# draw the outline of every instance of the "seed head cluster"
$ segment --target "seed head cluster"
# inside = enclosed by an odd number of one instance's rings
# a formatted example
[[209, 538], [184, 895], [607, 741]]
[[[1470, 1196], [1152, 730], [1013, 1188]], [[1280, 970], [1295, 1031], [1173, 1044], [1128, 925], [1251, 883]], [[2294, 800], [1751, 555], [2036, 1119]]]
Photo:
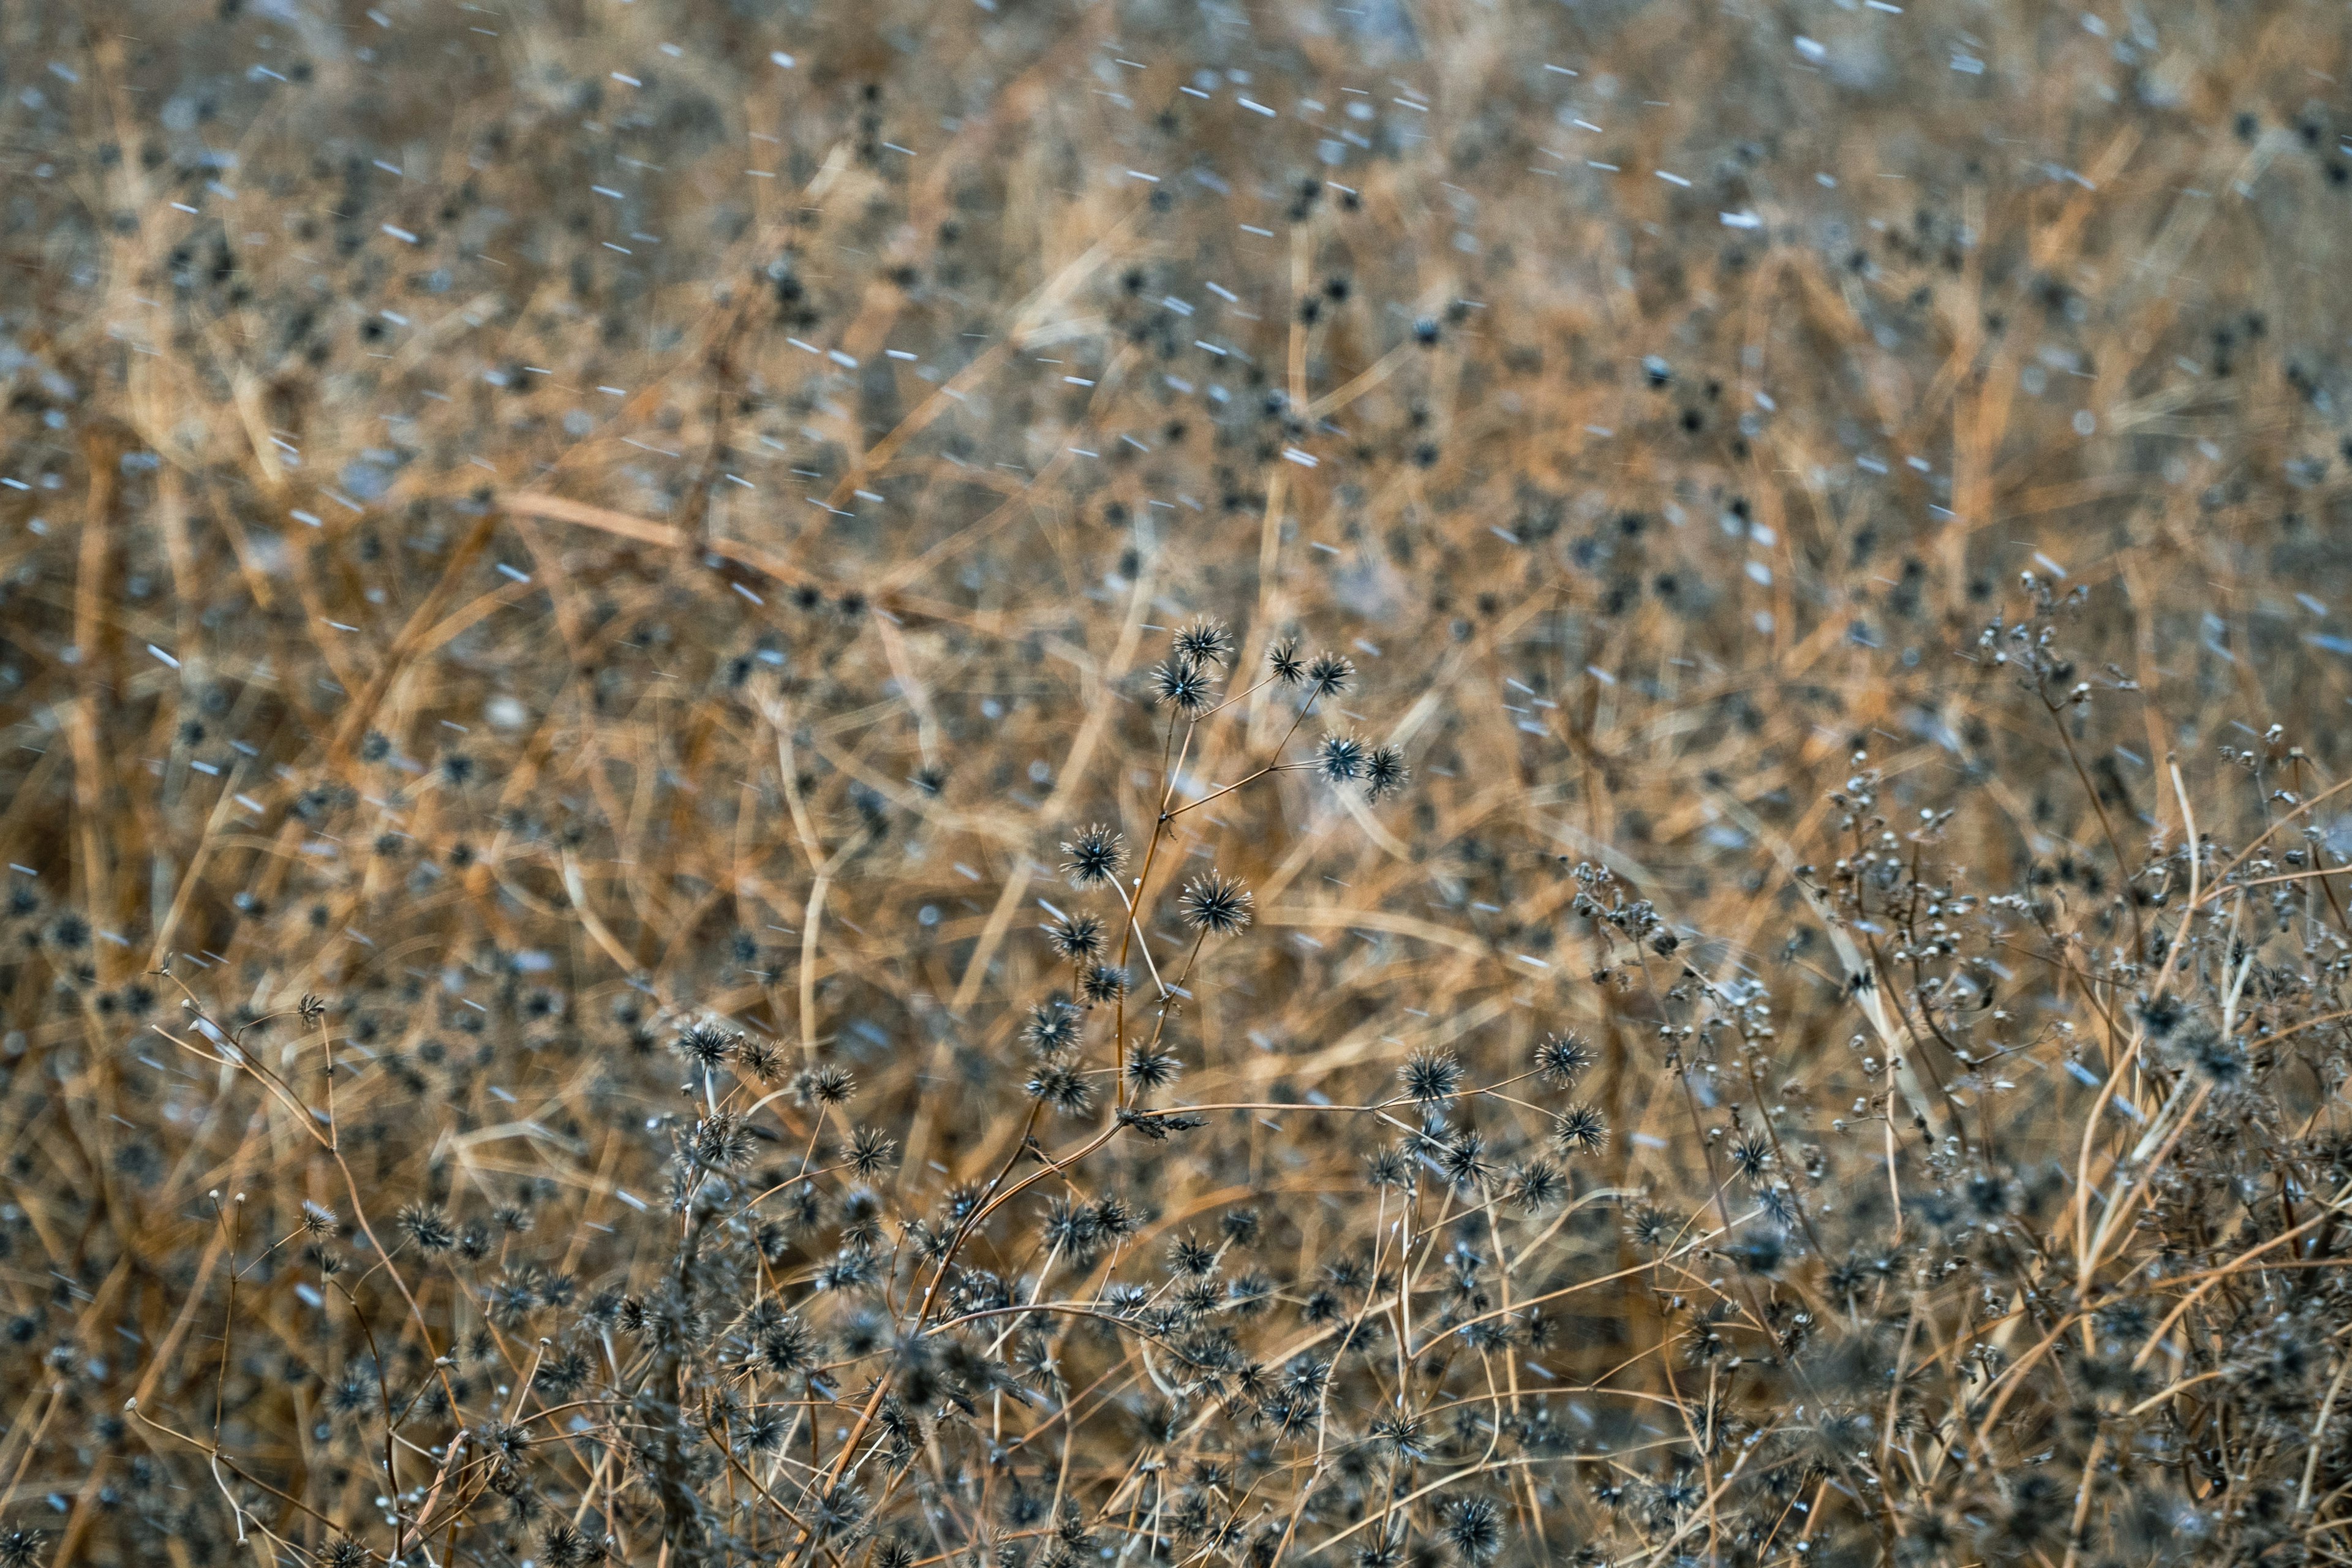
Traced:
[[0, 340], [0, 1567], [583, 1568], [1975, 1568], [2315, 1564], [2352, 1561], [2352, 309], [2337, 283], [2352, 180], [2344, 19], [2317, 3], [1832, 6], [1160, 4], [433, 5], [9, 7]]

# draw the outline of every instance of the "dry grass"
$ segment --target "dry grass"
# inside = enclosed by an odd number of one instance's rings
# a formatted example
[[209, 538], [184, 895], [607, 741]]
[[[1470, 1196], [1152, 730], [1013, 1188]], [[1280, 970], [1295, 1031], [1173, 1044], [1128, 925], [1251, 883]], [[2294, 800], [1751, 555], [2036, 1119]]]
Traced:
[[[1404, 4], [594, 5], [130, 4], [8, 11], [0, 547], [0, 859], [6, 860], [0, 1558], [48, 1563], [2292, 1563], [2352, 1560], [2345, 996], [2352, 496], [2346, 484], [2342, 16], [2323, 4], [2109, 9]], [[1232, 700], [1193, 723], [1153, 701], [1176, 627], [1230, 622]], [[1040, 927], [1100, 916], [1134, 989], [1066, 1016], [1051, 999], [1084, 979]], [[1382, 802], [1297, 765], [1342, 731], [1400, 751], [1411, 783]], [[1094, 822], [1124, 832], [1140, 915], [1065, 880], [1063, 847]], [[1247, 929], [1196, 940], [1178, 894], [1212, 868], [1251, 890]], [[1354, 662], [1319, 700], [1263, 675], [1289, 637]]]

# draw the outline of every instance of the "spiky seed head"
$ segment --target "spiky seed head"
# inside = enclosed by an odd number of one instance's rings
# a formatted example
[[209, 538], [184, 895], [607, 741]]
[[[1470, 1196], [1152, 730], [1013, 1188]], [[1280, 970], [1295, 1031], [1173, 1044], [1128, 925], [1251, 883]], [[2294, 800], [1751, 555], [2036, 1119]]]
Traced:
[[1065, 1062], [1050, 1062], [1041, 1066], [1033, 1073], [1026, 1086], [1029, 1095], [1065, 1115], [1075, 1118], [1085, 1114], [1092, 1106], [1093, 1093], [1091, 1086], [1075, 1065]]
[[457, 1244], [457, 1235], [445, 1211], [436, 1205], [416, 1202], [403, 1207], [396, 1212], [396, 1223], [407, 1237], [424, 1253], [432, 1255], [446, 1251]]
[[1565, 1152], [1599, 1153], [1606, 1148], [1608, 1137], [1607, 1120], [1598, 1109], [1591, 1106], [1575, 1106], [1559, 1117], [1551, 1131], [1552, 1141]]
[[1078, 1042], [1081, 1024], [1080, 1016], [1065, 998], [1056, 997], [1033, 1006], [1023, 1031], [1024, 1039], [1039, 1056], [1052, 1057], [1075, 1048]]
[[803, 1102], [820, 1105], [835, 1105], [846, 1101], [855, 1091], [855, 1079], [846, 1069], [832, 1063], [805, 1070], [797, 1077], [794, 1087]]
[[1339, 693], [1345, 689], [1354, 674], [1352, 663], [1343, 656], [1327, 651], [1318, 654], [1306, 668], [1305, 682], [1312, 695], [1318, 697]]
[[1182, 920], [1196, 930], [1223, 935], [1235, 933], [1251, 923], [1253, 895], [1241, 882], [1213, 870], [1189, 883], [1179, 900]]
[[1197, 664], [1224, 666], [1231, 658], [1234, 648], [1234, 636], [1221, 619], [1204, 616], [1177, 632], [1172, 640], [1172, 650], [1176, 657]]
[[1171, 658], [1152, 670], [1151, 681], [1156, 701], [1188, 716], [1198, 714], [1213, 704], [1214, 679], [1206, 664], [1179, 656]]
[[763, 1084], [772, 1084], [783, 1077], [784, 1058], [777, 1047], [768, 1040], [751, 1037], [744, 1041], [738, 1056], [741, 1065]]
[[713, 1068], [736, 1055], [741, 1045], [741, 1037], [709, 1023], [698, 1023], [686, 1027], [676, 1043], [678, 1052], [700, 1068]]
[[1127, 1078], [1139, 1096], [1164, 1087], [1175, 1080], [1181, 1072], [1181, 1062], [1174, 1054], [1157, 1048], [1146, 1048], [1130, 1057], [1127, 1065]]
[[1462, 1068], [1453, 1050], [1442, 1049], [1415, 1051], [1398, 1073], [1407, 1094], [1423, 1107], [1440, 1104], [1454, 1098], [1462, 1080]]
[[1563, 1036], [1549, 1036], [1538, 1046], [1535, 1055], [1537, 1072], [1546, 1082], [1561, 1085], [1570, 1084], [1593, 1063], [1594, 1056], [1580, 1037], [1571, 1034]]
[[1062, 869], [1073, 887], [1082, 889], [1110, 882], [1125, 866], [1127, 851], [1124, 835], [1105, 825], [1092, 825], [1061, 847], [1065, 858]]
[[726, 1111], [719, 1111], [697, 1122], [690, 1142], [693, 1153], [702, 1163], [720, 1169], [729, 1169], [747, 1163], [752, 1155], [751, 1138], [738, 1118]]
[[1215, 1268], [1217, 1263], [1217, 1249], [1213, 1246], [1190, 1235], [1179, 1238], [1172, 1246], [1171, 1255], [1171, 1267], [1181, 1275], [1195, 1278], [1204, 1277]]
[[1454, 1504], [1444, 1524], [1444, 1535], [1456, 1552], [1467, 1563], [1481, 1565], [1493, 1560], [1502, 1550], [1504, 1536], [1501, 1511], [1492, 1499], [1471, 1496]]
[[848, 1156], [848, 1163], [861, 1180], [872, 1181], [895, 1163], [896, 1141], [875, 1128], [860, 1127], [854, 1132]]
[[1734, 1143], [1730, 1151], [1730, 1159], [1738, 1173], [1752, 1185], [1761, 1178], [1771, 1158], [1771, 1149], [1769, 1141], [1761, 1135], [1751, 1135]]
[[1654, 1251], [1665, 1247], [1673, 1238], [1676, 1226], [1672, 1215], [1654, 1206], [1644, 1204], [1633, 1211], [1627, 1219], [1627, 1237], [1633, 1245], [1644, 1250]]
[[1548, 1161], [1536, 1158], [1518, 1169], [1512, 1191], [1512, 1200], [1530, 1213], [1541, 1212], [1554, 1206], [1566, 1196], [1567, 1184], [1563, 1174]]
[[1343, 733], [1332, 733], [1324, 737], [1318, 749], [1315, 765], [1318, 772], [1328, 782], [1335, 784], [1345, 784], [1362, 776], [1367, 763], [1367, 750], [1358, 739]]
[[1066, 959], [1087, 960], [1094, 958], [1101, 952], [1105, 941], [1105, 926], [1100, 918], [1088, 912], [1063, 917], [1046, 928], [1048, 943], [1058, 955]]

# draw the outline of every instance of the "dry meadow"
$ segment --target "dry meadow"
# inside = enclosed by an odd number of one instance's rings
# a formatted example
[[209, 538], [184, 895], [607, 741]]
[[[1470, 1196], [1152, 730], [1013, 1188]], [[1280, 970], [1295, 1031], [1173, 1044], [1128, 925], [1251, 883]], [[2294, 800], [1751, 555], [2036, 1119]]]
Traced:
[[2352, 740], [2351, 30], [2335, 4], [1862, 0], [63, 0], [0, 10], [0, 1565], [903, 1568], [2313, 1564], [2352, 1562]]

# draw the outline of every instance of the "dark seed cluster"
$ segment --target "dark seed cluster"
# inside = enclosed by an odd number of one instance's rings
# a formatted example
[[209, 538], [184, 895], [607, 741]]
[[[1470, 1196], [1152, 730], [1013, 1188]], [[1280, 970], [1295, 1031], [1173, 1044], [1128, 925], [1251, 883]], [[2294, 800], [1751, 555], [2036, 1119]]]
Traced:
[[2341, 284], [2352, 167], [2345, 18], [2315, 0], [2097, 6], [996, 0], [121, 5], [0, 7], [0, 1568], [2103, 1568], [2352, 1561], [2352, 313]]

